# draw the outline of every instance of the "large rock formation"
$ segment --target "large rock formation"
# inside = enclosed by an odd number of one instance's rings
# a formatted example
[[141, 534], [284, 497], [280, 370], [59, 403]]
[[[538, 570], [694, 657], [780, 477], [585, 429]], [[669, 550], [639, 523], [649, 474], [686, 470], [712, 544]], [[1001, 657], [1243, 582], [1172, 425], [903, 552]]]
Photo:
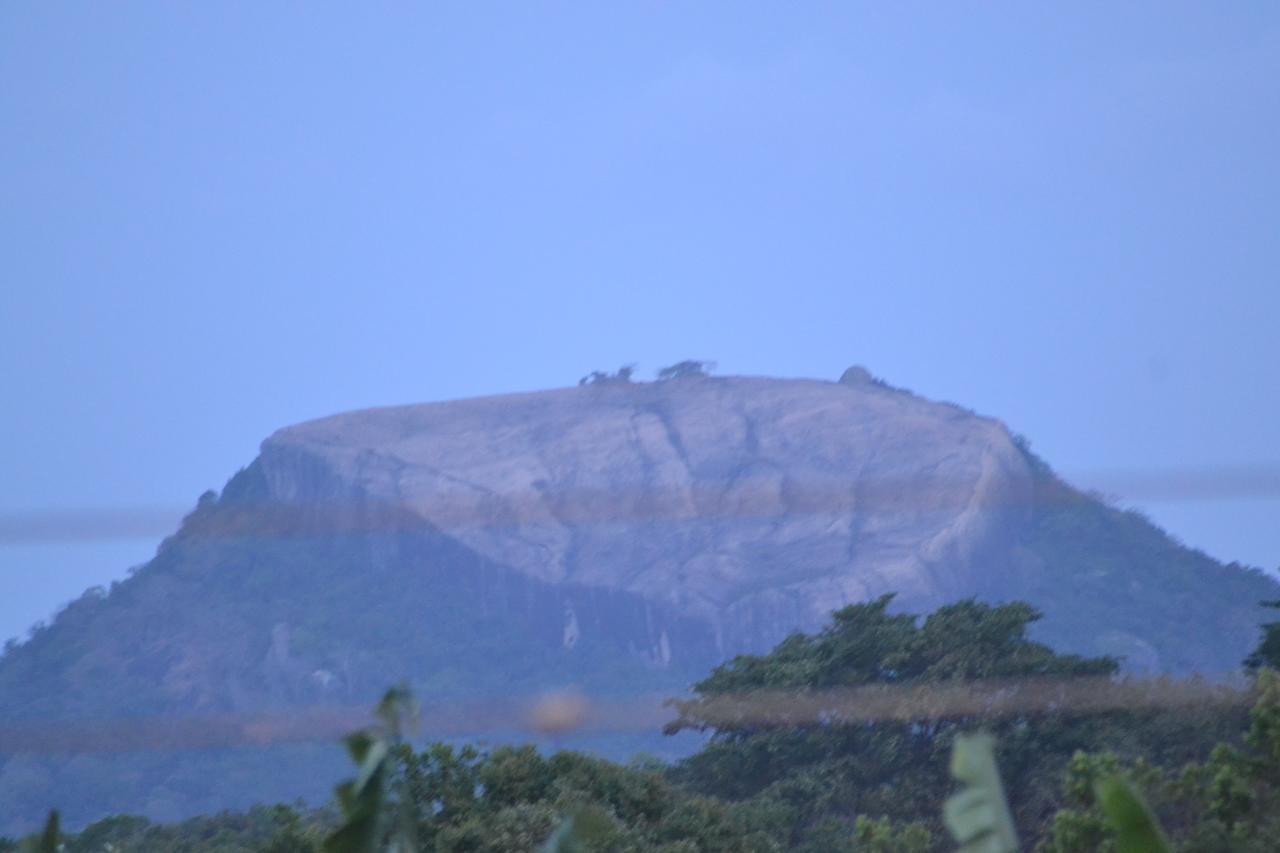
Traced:
[[[167, 818], [299, 796], [322, 797], [344, 764], [339, 750], [313, 744], [262, 748], [255, 739], [316, 706], [362, 707], [396, 681], [407, 680], [430, 706], [491, 705], [566, 684], [613, 697], [679, 691], [729, 655], [766, 649], [794, 630], [815, 630], [843, 604], [895, 592], [895, 607], [919, 612], [964, 597], [1028, 600], [1046, 613], [1037, 636], [1067, 651], [1123, 656], [1131, 670], [1231, 672], [1257, 640], [1258, 600], [1280, 598], [1273, 580], [1182, 547], [1140, 516], [1108, 506], [1065, 485], [998, 422], [889, 387], [854, 367], [837, 382], [687, 375], [653, 384], [602, 375], [578, 388], [354, 412], [286, 428], [264, 441], [260, 457], [200, 503], [149, 564], [109, 590], [92, 590], [0, 660], [0, 831], [34, 828], [50, 805], [61, 805], [72, 824], [106, 813], [137, 812]], [[662, 747], [660, 737], [626, 740], [612, 733], [588, 744], [619, 756]], [[488, 734], [480, 720], [463, 712], [427, 736]]]
[[302, 471], [319, 471], [375, 500], [405, 510], [496, 562], [543, 582], [624, 591], [667, 605], [712, 625], [721, 654], [763, 647], [798, 629], [814, 629], [840, 606], [894, 591], [910, 607], [927, 608], [971, 593], [1004, 562], [1011, 535], [1028, 518], [1032, 488], [1028, 462], [1001, 423], [865, 381], [826, 382], [733, 377], [685, 379], [643, 384], [608, 382], [571, 389], [351, 412], [283, 429], [264, 443], [260, 463], [273, 501], [304, 499]]

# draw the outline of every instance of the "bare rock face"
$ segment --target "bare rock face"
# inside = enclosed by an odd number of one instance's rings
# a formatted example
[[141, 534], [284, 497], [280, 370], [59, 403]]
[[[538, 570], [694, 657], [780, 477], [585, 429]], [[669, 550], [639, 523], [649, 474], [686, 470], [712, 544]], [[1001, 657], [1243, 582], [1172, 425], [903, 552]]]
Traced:
[[264, 442], [260, 463], [273, 499], [290, 500], [301, 487], [299, 470], [316, 470], [370, 498], [408, 511], [479, 553], [538, 581], [628, 592], [710, 623], [723, 653], [766, 647], [795, 629], [817, 629], [839, 606], [895, 591], [901, 604], [921, 611], [971, 593], [1007, 550], [1007, 532], [1022, 522], [1032, 486], [1028, 464], [1001, 423], [885, 387], [855, 367], [839, 383], [742, 377], [680, 379], [657, 383], [610, 382], [552, 391], [358, 411], [285, 428]]

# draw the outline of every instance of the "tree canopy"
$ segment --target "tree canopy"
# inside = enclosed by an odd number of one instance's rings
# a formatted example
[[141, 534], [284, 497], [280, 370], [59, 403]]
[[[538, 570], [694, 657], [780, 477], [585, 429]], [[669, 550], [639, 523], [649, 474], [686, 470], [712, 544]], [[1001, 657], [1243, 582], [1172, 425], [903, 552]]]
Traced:
[[[576, 752], [541, 753], [532, 746], [413, 745], [401, 739], [399, 717], [384, 700], [381, 724], [350, 738], [357, 778], [341, 787], [338, 805], [311, 810], [279, 806], [158, 826], [138, 817], [112, 817], [59, 840], [68, 853], [169, 849], [205, 853], [247, 849], [287, 853], [319, 853], [343, 838], [377, 851], [407, 837], [412, 849], [438, 851], [534, 850], [556, 837], [559, 850], [772, 851], [911, 853], [947, 849], [941, 818], [952, 785], [947, 772], [954, 742], [977, 729], [994, 735], [996, 763], [1021, 841], [1047, 853], [1109, 850], [1115, 839], [1097, 795], [1104, 781], [1118, 779], [1150, 798], [1176, 849], [1190, 851], [1271, 850], [1280, 835], [1280, 679], [1262, 663], [1251, 713], [1242, 704], [1108, 710], [1043, 707], [1012, 713], [980, 705], [949, 709], [923, 701], [905, 712], [876, 719], [840, 702], [894, 690], [945, 691], [960, 686], [993, 697], [1016, 684], [1048, 679], [1057, 684], [1114, 683], [1117, 661], [1057, 653], [1026, 635], [1039, 613], [1023, 603], [993, 605], [969, 600], [945, 606], [925, 617], [891, 611], [892, 596], [838, 610], [827, 627], [814, 635], [793, 634], [767, 654], [741, 656], [716, 668], [679, 703], [670, 730], [696, 729], [711, 733], [702, 751], [672, 766], [646, 760], [624, 765]], [[799, 697], [819, 712], [792, 719], [723, 714], [722, 699], [761, 696]], [[18, 849], [0, 838], [0, 851]]]
[[[1066, 710], [1020, 714], [941, 713], [922, 702], [918, 716], [876, 721], [844, 721], [836, 701], [844, 688], [945, 685], [973, 682], [998, 690], [1011, 679], [1105, 679], [1117, 673], [1117, 660], [1060, 654], [1027, 637], [1027, 627], [1040, 616], [1034, 608], [1021, 603], [994, 605], [968, 600], [940, 608], [926, 618], [890, 611], [891, 596], [837, 610], [829, 626], [814, 636], [794, 634], [766, 655], [737, 657], [694, 686], [694, 699], [676, 704], [679, 715], [669, 731], [691, 728], [713, 732], [709, 745], [673, 770], [673, 777], [694, 791], [752, 805], [759, 814], [774, 815], [774, 832], [790, 846], [805, 850], [837, 824], [849, 833], [858, 817], [887, 819], [893, 827], [921, 827], [934, 838], [942, 837], [939, 806], [948, 791], [946, 765], [956, 734], [981, 728], [997, 735], [1000, 765], [1007, 780], [1015, 816], [1029, 838], [1042, 834], [1056, 807], [1058, 778], [1074, 752], [1110, 746], [1127, 754], [1198, 755], [1212, 745], [1205, 732], [1228, 733], [1230, 727], [1211, 723], [1211, 709], [1182, 709], [1177, 715], [1148, 711], [1118, 711], [1082, 716]], [[762, 690], [835, 697], [830, 712], [804, 724], [766, 724], [750, 717], [736, 722], [714, 712], [720, 697]]]

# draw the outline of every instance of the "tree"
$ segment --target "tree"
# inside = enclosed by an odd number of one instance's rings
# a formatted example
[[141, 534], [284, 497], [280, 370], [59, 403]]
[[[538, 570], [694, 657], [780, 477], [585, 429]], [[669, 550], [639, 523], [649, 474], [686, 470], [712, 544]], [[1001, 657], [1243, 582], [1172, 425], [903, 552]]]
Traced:
[[622, 384], [630, 383], [635, 369], [635, 364], [628, 364], [620, 367], [616, 373], [611, 374], [605, 371], [593, 371], [579, 380], [579, 386], [617, 383]]
[[419, 816], [418, 837], [425, 848], [443, 851], [486, 851], [533, 850], [552, 838], [554, 850], [725, 850], [765, 851], [777, 849], [770, 838], [724, 803], [679, 790], [665, 778], [660, 768], [630, 767], [566, 750], [545, 758], [531, 746], [504, 746], [483, 754], [473, 748], [434, 744], [418, 754], [400, 751], [401, 770]]
[[685, 360], [659, 370], [657, 374], [658, 381], [666, 381], [674, 379], [699, 378], [708, 376], [715, 366], [715, 362], [711, 361], [691, 360]]
[[1125, 763], [1112, 752], [1077, 753], [1068, 765], [1063, 788], [1065, 807], [1054, 816], [1048, 835], [1038, 849], [1042, 853], [1087, 853], [1115, 851], [1116, 834], [1106, 822], [1099, 783], [1109, 778], [1127, 778], [1143, 791], [1178, 850], [1259, 853], [1280, 849], [1280, 676], [1267, 669], [1259, 674], [1256, 699], [1249, 713], [1249, 727], [1242, 743], [1223, 742], [1214, 747], [1206, 759], [1180, 768], [1161, 768], [1142, 760]]
[[694, 686], [695, 699], [675, 704], [679, 716], [667, 730], [694, 729], [713, 732], [709, 745], [673, 770], [673, 778], [699, 792], [743, 803], [775, 815], [786, 826], [785, 843], [803, 847], [818, 828], [835, 819], [852, 828], [858, 816], [887, 817], [900, 826], [919, 824], [941, 838], [940, 805], [947, 793], [946, 766], [955, 735], [978, 727], [995, 733], [1015, 817], [1025, 838], [1039, 838], [1056, 808], [1056, 780], [1073, 752], [1113, 741], [1132, 751], [1155, 750], [1154, 741], [1172, 732], [1181, 748], [1206, 742], [1191, 721], [1150, 726], [1156, 712], [1122, 711], [1072, 716], [1060, 710], [1005, 714], [908, 708], [905, 717], [876, 721], [851, 720], [837, 703], [797, 724], [723, 715], [722, 699], [756, 691], [789, 692], [820, 703], [848, 688], [956, 686], [971, 682], [995, 685], [1013, 679], [1107, 679], [1117, 671], [1116, 660], [1059, 654], [1027, 637], [1027, 630], [1040, 614], [1022, 602], [995, 606], [969, 600], [940, 608], [921, 622], [915, 615], [889, 613], [892, 596], [843, 608], [817, 636], [792, 635], [767, 655], [739, 656]]
[[[1280, 620], [1262, 624], [1263, 636], [1258, 645], [1250, 655], [1244, 660], [1244, 666], [1247, 671], [1254, 672], [1263, 667], [1280, 670]], [[1260, 606], [1280, 610], [1280, 600], [1262, 601]]]

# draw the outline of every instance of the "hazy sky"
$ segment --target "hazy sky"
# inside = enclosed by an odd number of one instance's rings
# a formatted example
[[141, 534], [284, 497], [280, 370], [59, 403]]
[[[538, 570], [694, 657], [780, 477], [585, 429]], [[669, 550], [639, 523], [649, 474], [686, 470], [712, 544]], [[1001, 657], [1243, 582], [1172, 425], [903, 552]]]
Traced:
[[[1063, 472], [1228, 470], [1247, 478], [1280, 462], [1280, 4], [920, 4], [577, 3], [569, 4], [8, 3], [0, 6], [0, 532], [37, 509], [182, 509], [251, 460], [261, 439], [286, 424], [351, 408], [568, 385], [590, 370], [639, 361], [643, 373], [688, 356], [718, 359], [721, 372], [834, 378], [855, 362], [892, 382], [1002, 418]], [[149, 556], [158, 538], [53, 545], [0, 540], [0, 637], [17, 634], [89, 585], [108, 581]], [[1280, 494], [1254, 485], [1252, 498], [1136, 502], [1183, 540], [1220, 558], [1280, 566]]]

